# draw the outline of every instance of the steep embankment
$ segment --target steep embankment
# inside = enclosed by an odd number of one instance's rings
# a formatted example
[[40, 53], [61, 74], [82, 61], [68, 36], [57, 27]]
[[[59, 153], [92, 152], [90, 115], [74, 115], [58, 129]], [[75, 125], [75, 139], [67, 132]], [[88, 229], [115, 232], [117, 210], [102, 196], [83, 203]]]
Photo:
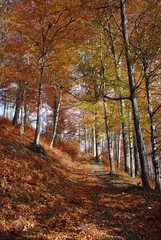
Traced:
[[6, 239], [10, 240], [15, 239], [77, 239], [75, 240], [95, 239], [160, 239], [159, 231], [161, 226], [160, 196], [150, 193], [145, 193], [139, 188], [115, 177], [111, 178], [102, 167], [84, 159], [72, 159], [68, 154], [64, 153], [57, 148], [50, 150], [45, 143], [42, 143], [47, 152], [47, 156], [30, 149], [30, 143], [33, 139], [32, 132], [28, 131], [23, 137], [19, 137], [18, 130], [6, 124], [1, 119], [0, 130], [0, 207], [0, 240]]

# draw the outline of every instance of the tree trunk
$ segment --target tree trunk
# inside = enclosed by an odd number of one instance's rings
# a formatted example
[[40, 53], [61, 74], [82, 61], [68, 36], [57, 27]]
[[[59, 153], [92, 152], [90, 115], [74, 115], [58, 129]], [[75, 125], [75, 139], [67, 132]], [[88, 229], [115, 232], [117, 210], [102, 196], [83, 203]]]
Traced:
[[130, 160], [130, 148], [129, 146], [128, 131], [127, 125], [126, 114], [125, 101], [123, 100], [121, 100], [121, 116], [122, 126], [123, 142], [124, 155], [125, 161], [125, 173], [126, 171], [129, 175], [131, 173]]
[[79, 146], [79, 150], [81, 150], [81, 124], [79, 124], [79, 131], [78, 136]]
[[129, 134], [130, 150], [130, 156], [131, 172], [131, 177], [135, 177], [135, 165], [134, 154], [133, 139], [132, 124], [132, 116], [131, 109], [131, 105], [130, 103], [129, 110]]
[[16, 104], [14, 116], [12, 121], [13, 125], [14, 126], [18, 124], [19, 115], [20, 109], [20, 101], [21, 91], [20, 87], [21, 89], [20, 84], [19, 82], [18, 90], [16, 98]]
[[84, 128], [84, 134], [85, 148], [85, 152], [87, 155], [88, 151], [88, 143], [87, 130], [87, 126], [85, 123]]
[[93, 155], [95, 159], [96, 156], [96, 137], [95, 130], [95, 126], [94, 124], [92, 128], [93, 142]]
[[22, 98], [22, 103], [21, 116], [21, 122], [20, 135], [21, 137], [24, 133], [24, 115], [25, 111], [24, 107], [25, 103], [25, 89], [23, 89]]
[[109, 154], [110, 158], [109, 156], [110, 162], [110, 168], [111, 166], [110, 174], [115, 174], [114, 158], [113, 150], [113, 146], [114, 138], [113, 140], [114, 136], [113, 132], [114, 131], [108, 133], [108, 150]]
[[42, 84], [40, 81], [39, 86], [38, 99], [38, 103], [37, 116], [36, 127], [35, 136], [34, 143], [37, 145], [39, 145], [39, 141], [41, 129], [41, 125], [42, 111]]
[[54, 127], [52, 139], [50, 145], [51, 148], [56, 139], [57, 132], [59, 119], [60, 113], [60, 109], [62, 97], [62, 90], [61, 90], [58, 104], [57, 105], [56, 111], [54, 116], [55, 122], [54, 123]]
[[[123, 140], [123, 145], [125, 164], [125, 172], [129, 173], [130, 175], [130, 151], [128, 135], [127, 122], [126, 114], [125, 101], [123, 100], [120, 101], [121, 115], [122, 128]], [[122, 97], [123, 93], [123, 89], [121, 85], [122, 82], [121, 77], [121, 68], [122, 52], [119, 57], [119, 59], [117, 56], [115, 44], [115, 41], [113, 35], [111, 31], [111, 27], [109, 22], [108, 24], [109, 32], [110, 32], [111, 46], [111, 50], [113, 55], [116, 72], [116, 75], [118, 82], [120, 94], [120, 97]]]
[[7, 102], [6, 97], [5, 95], [4, 104], [3, 116], [5, 119], [6, 115], [6, 110]]
[[150, 119], [151, 127], [151, 136], [152, 154], [152, 159], [154, 168], [155, 176], [155, 187], [156, 191], [161, 192], [161, 180], [160, 163], [159, 158], [157, 150], [157, 145], [156, 130], [155, 115], [153, 112], [152, 102], [152, 98], [151, 94], [149, 78], [148, 73], [148, 65], [146, 60], [145, 58], [143, 62], [144, 68], [144, 72], [146, 87], [147, 98], [148, 104], [148, 111]]
[[120, 169], [120, 150], [121, 138], [121, 134], [119, 133], [115, 138], [115, 146], [116, 156], [117, 168]]
[[96, 157], [96, 138], [95, 125], [95, 113], [92, 112], [92, 114], [94, 118], [94, 120], [93, 118], [94, 122], [92, 126], [92, 139], [93, 151], [93, 155], [95, 159]]
[[[114, 161], [113, 157], [112, 146], [112, 141], [111, 143], [112, 139], [111, 140], [110, 135], [108, 123], [108, 119], [107, 106], [107, 102], [105, 98], [104, 97], [104, 102], [103, 100], [104, 106], [104, 111], [105, 119], [106, 133], [108, 148], [108, 154], [110, 162], [110, 170], [111, 174], [115, 173]], [[105, 86], [104, 89], [105, 91]]]
[[136, 98], [135, 89], [135, 85], [132, 67], [131, 59], [131, 55], [129, 43], [127, 28], [126, 24], [127, 20], [126, 21], [125, 6], [125, 0], [120, 0], [121, 12], [122, 27], [124, 40], [125, 47], [125, 51], [127, 64], [129, 81], [130, 91], [131, 95], [132, 109], [133, 107], [134, 122], [137, 140], [138, 147], [140, 158], [141, 167], [142, 179], [142, 184], [144, 188], [149, 189], [150, 187], [148, 171], [147, 159], [146, 156], [144, 142], [141, 129], [140, 122], [138, 106]]
[[121, 130], [119, 133], [118, 146], [118, 168], [120, 168], [120, 164], [121, 152]]
[[115, 150], [116, 156], [117, 168], [119, 168], [118, 165], [119, 167], [118, 154], [118, 140], [116, 135], [115, 140]]
[[25, 104], [25, 124], [27, 124], [29, 120], [29, 105], [27, 104]]
[[134, 152], [135, 166], [135, 176], [140, 176], [139, 163], [139, 155], [138, 150], [136, 136], [134, 131], [133, 134], [133, 138]]
[[87, 124], [85, 122], [85, 115], [83, 111], [84, 126], [84, 150], [87, 155], [88, 151], [88, 142], [87, 129]]
[[99, 119], [97, 115], [97, 112], [95, 112], [95, 132], [96, 146], [96, 162], [99, 162], [97, 163], [101, 162], [101, 147], [100, 134]]

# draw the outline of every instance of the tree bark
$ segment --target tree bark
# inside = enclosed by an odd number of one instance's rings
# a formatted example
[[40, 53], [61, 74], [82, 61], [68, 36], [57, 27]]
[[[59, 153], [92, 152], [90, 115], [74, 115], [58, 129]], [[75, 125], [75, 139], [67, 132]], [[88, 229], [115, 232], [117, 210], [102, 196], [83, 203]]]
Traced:
[[21, 116], [21, 122], [20, 135], [21, 137], [24, 133], [24, 115], [25, 111], [24, 107], [25, 103], [25, 89], [23, 89], [22, 97], [22, 101]]
[[84, 128], [84, 134], [85, 148], [85, 152], [87, 155], [88, 151], [88, 143], [87, 130], [87, 126], [85, 123]]
[[133, 138], [134, 152], [135, 166], [135, 176], [140, 176], [140, 172], [139, 161], [139, 156], [137, 144], [136, 135], [134, 131], [133, 133]]
[[96, 162], [99, 162], [97, 163], [101, 162], [101, 145], [100, 136], [100, 132], [99, 119], [97, 115], [97, 112], [95, 112], [95, 133], [96, 147]]
[[120, 168], [120, 164], [121, 154], [121, 130], [119, 133], [118, 146], [118, 168]]
[[156, 130], [155, 115], [153, 112], [152, 102], [152, 98], [151, 94], [149, 78], [148, 71], [148, 64], [146, 60], [146, 58], [144, 58], [143, 64], [144, 68], [144, 72], [146, 88], [147, 97], [148, 105], [148, 111], [150, 119], [151, 127], [151, 136], [152, 154], [152, 159], [154, 168], [155, 176], [155, 187], [156, 191], [161, 192], [161, 177], [160, 166], [160, 162], [157, 150], [157, 145]]
[[[115, 173], [114, 161], [113, 157], [112, 146], [112, 141], [111, 143], [112, 139], [110, 137], [110, 133], [108, 123], [108, 119], [107, 106], [107, 102], [105, 98], [103, 99], [104, 101], [103, 100], [104, 106], [104, 111], [105, 119], [106, 133], [108, 148], [108, 154], [110, 162], [110, 173], [113, 174]], [[104, 88], [105, 90], [105, 87]]]
[[116, 135], [115, 140], [115, 149], [116, 157], [117, 167], [119, 170], [119, 166], [118, 153], [118, 140]]
[[62, 98], [62, 90], [61, 90], [59, 99], [56, 110], [54, 117], [55, 121], [54, 123], [54, 127], [52, 139], [50, 145], [51, 148], [56, 139], [57, 132], [59, 119], [60, 113], [60, 109]]
[[[125, 105], [125, 101], [121, 99], [120, 104], [122, 128], [123, 141], [123, 145], [125, 164], [125, 172], [129, 173], [130, 175], [130, 151], [128, 135], [127, 123], [126, 110]], [[118, 81], [120, 94], [120, 97], [122, 97], [123, 91], [123, 89], [121, 85], [121, 62], [122, 54], [120, 54], [119, 59], [118, 59], [116, 51], [115, 43], [113, 35], [111, 31], [111, 27], [109, 22], [108, 21], [108, 26], [110, 35], [109, 35], [111, 42], [111, 50], [113, 55], [116, 72], [116, 76]]]
[[14, 116], [12, 121], [13, 125], [14, 126], [18, 124], [19, 115], [20, 109], [20, 105], [21, 91], [20, 83], [19, 82], [18, 89], [18, 90], [16, 98], [16, 104]]
[[39, 145], [40, 134], [41, 130], [41, 126], [42, 110], [42, 84], [40, 81], [39, 86], [38, 99], [38, 103], [37, 116], [36, 127], [35, 136], [34, 143], [37, 145]]
[[79, 123], [79, 128], [78, 129], [79, 131], [78, 136], [79, 146], [79, 150], [81, 150], [81, 125]]
[[4, 104], [3, 116], [5, 119], [6, 115], [6, 110], [7, 102], [6, 97], [5, 95]]
[[134, 154], [133, 139], [132, 123], [132, 116], [131, 109], [131, 105], [130, 103], [129, 110], [129, 134], [130, 150], [130, 156], [131, 172], [131, 177], [135, 177], [135, 165]]
[[125, 159], [125, 173], [126, 171], [129, 175], [131, 171], [130, 160], [130, 149], [129, 145], [128, 132], [126, 112], [125, 105], [125, 101], [123, 100], [122, 99], [120, 103], [121, 105], [121, 116], [122, 126], [123, 142], [124, 157]]
[[115, 144], [116, 154], [117, 168], [120, 169], [120, 152], [121, 138], [121, 134], [119, 131], [119, 133], [115, 138]]
[[92, 139], [93, 153], [94, 158], [96, 158], [96, 138], [95, 125], [95, 112], [92, 112], [93, 120], [94, 124], [93, 122], [92, 129]]
[[25, 104], [25, 124], [27, 124], [29, 120], [29, 105], [27, 104]]
[[129, 83], [131, 96], [132, 108], [133, 108], [134, 122], [137, 140], [138, 147], [140, 158], [141, 167], [142, 179], [142, 184], [144, 188], [149, 189], [150, 187], [148, 171], [147, 159], [145, 151], [144, 141], [143, 139], [142, 132], [140, 124], [139, 112], [138, 107], [135, 90], [135, 85], [132, 67], [131, 59], [131, 55], [129, 43], [127, 28], [126, 24], [127, 20], [126, 21], [125, 6], [125, 0], [120, 0], [121, 13], [122, 27], [124, 40], [126, 59], [128, 71]]

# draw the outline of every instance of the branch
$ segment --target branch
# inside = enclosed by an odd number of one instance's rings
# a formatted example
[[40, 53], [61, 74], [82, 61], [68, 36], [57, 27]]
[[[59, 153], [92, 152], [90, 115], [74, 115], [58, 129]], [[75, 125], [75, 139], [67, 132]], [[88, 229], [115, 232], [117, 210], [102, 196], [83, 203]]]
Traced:
[[106, 4], [101, 6], [95, 7], [87, 5], [89, 4], [84, 3], [85, 7], [86, 7], [91, 10], [98, 10], [103, 9], [101, 10], [105, 11], [105, 9], [114, 8], [119, 9], [120, 7], [121, 6]]
[[154, 154], [156, 152], [161, 148], [161, 144], [156, 148], [156, 150], [152, 151], [147, 155], [150, 156]]
[[121, 97], [115, 98], [117, 97], [111, 97], [107, 95], [103, 95], [103, 97], [108, 99], [111, 100], [116, 101], [127, 100], [131, 100], [131, 96], [127, 97]]
[[161, 108], [161, 105], [159, 105], [155, 110], [154, 112], [153, 110], [153, 115], [155, 115], [157, 111]]

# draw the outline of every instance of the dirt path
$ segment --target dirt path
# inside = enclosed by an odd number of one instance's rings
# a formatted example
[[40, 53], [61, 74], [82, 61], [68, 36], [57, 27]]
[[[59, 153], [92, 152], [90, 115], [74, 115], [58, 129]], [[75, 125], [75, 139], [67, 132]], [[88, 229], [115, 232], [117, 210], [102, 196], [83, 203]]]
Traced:
[[[97, 178], [102, 185], [100, 189], [100, 192], [103, 193], [104, 198], [104, 202], [106, 202], [106, 205], [101, 204], [102, 198], [103, 197], [97, 199], [96, 206], [97, 211], [95, 212], [104, 224], [107, 224], [107, 227], [105, 231], [103, 239], [143, 239], [139, 236], [140, 235], [136, 233], [128, 226], [121, 220], [117, 217], [116, 211], [113, 210], [113, 204], [116, 204], [116, 201], [118, 201], [117, 205], [117, 209], [122, 208], [123, 208], [121, 201], [119, 199], [119, 193], [123, 194], [124, 195], [127, 190], [131, 188], [135, 188], [135, 186], [130, 184], [124, 180], [120, 180], [118, 176], [110, 176], [110, 174], [105, 171], [101, 164], [97, 164], [93, 163], [92, 166], [93, 175]], [[104, 187], [105, 185], [106, 190], [102, 189], [101, 188]], [[123, 213], [124, 218], [125, 217], [125, 213]]]
[[[73, 226], [71, 230], [71, 234], [67, 233], [68, 239], [135, 239], [159, 239], [159, 231], [158, 226], [155, 226], [154, 219], [156, 216], [156, 225], [158, 222], [156, 212], [153, 212], [152, 202], [148, 201], [148, 196], [134, 185], [130, 184], [124, 180], [120, 179], [116, 176], [111, 177], [104, 169], [101, 165], [91, 162], [89, 165], [86, 161], [82, 161], [77, 170], [76, 164], [73, 168], [72, 183], [70, 189], [66, 188], [66, 203], [69, 203], [68, 215], [73, 222]], [[157, 203], [158, 209], [160, 205]], [[67, 227], [68, 231], [71, 227]], [[74, 233], [75, 231], [75, 235], [71, 235]], [[76, 219], [73, 217], [76, 216]]]

